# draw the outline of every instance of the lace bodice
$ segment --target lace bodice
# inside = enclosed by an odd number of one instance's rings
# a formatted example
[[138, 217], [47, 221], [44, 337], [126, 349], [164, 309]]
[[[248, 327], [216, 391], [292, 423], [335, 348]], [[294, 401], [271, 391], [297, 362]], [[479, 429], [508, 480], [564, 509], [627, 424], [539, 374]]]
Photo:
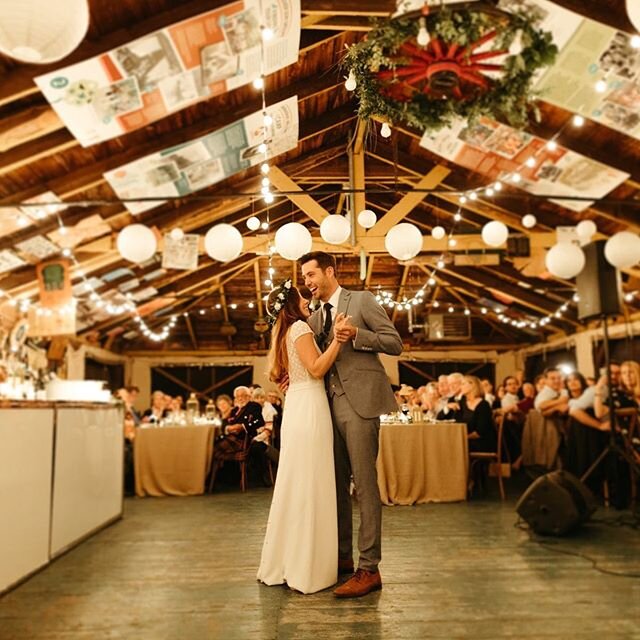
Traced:
[[316, 380], [309, 373], [300, 359], [295, 347], [295, 341], [305, 334], [309, 333], [314, 334], [311, 328], [305, 321], [298, 320], [290, 327], [287, 336], [286, 341], [289, 364], [288, 370], [289, 380], [291, 384]]

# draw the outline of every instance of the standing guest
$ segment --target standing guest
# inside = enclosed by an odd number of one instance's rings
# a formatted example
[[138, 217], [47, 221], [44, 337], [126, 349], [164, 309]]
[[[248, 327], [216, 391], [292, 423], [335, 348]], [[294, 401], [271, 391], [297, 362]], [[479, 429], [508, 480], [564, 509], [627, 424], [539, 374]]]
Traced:
[[518, 410], [525, 415], [534, 407], [535, 396], [536, 394], [534, 385], [530, 382], [525, 382], [522, 386], [523, 398], [518, 404]]
[[534, 386], [536, 394], [540, 393], [545, 386], [546, 380], [546, 376], [543, 374], [538, 374], [534, 379]]
[[[620, 367], [619, 383], [617, 386], [612, 375], [612, 383], [613, 389], [611, 393], [613, 397], [613, 405], [615, 409], [625, 409], [637, 407], [640, 399], [640, 390], [638, 386], [640, 383], [640, 365], [633, 361], [624, 361]], [[608, 416], [609, 410], [607, 383], [606, 375], [602, 375], [595, 386], [594, 401], [594, 413], [597, 418], [602, 419]]]
[[475, 376], [464, 376], [461, 385], [461, 390], [465, 398], [465, 402], [461, 410], [461, 419], [467, 426], [469, 450], [480, 452], [496, 452], [496, 436], [491, 407], [484, 397], [484, 390], [480, 380]]
[[142, 422], [147, 423], [157, 423], [165, 417], [166, 417], [168, 411], [165, 395], [162, 391], [154, 391], [152, 394], [152, 404], [150, 408], [145, 411], [142, 418]]
[[620, 377], [622, 386], [626, 391], [637, 407], [640, 407], [640, 364], [635, 361], [625, 361], [621, 364], [620, 371]]
[[488, 402], [492, 409], [496, 409], [500, 408], [500, 400], [496, 396], [494, 392], [494, 386], [492, 382], [487, 378], [482, 378], [481, 383], [484, 393], [484, 399]]
[[505, 393], [501, 400], [501, 408], [507, 413], [518, 411], [517, 406], [521, 399], [518, 394], [519, 386], [517, 378], [514, 376], [507, 376], [504, 380], [503, 385]]
[[128, 403], [127, 408], [136, 426], [140, 424], [142, 417], [135, 407], [136, 402], [139, 395], [140, 389], [134, 385], [130, 385], [125, 388], [128, 396]]
[[516, 378], [518, 386], [518, 390], [517, 394], [521, 400], [524, 399], [524, 395], [523, 386], [525, 382], [525, 371], [522, 369], [516, 369], [514, 376]]
[[580, 398], [588, 386], [584, 376], [580, 373], [576, 371], [568, 374], [565, 380], [565, 387], [568, 393], [569, 401], [569, 406], [571, 406], [571, 401]]

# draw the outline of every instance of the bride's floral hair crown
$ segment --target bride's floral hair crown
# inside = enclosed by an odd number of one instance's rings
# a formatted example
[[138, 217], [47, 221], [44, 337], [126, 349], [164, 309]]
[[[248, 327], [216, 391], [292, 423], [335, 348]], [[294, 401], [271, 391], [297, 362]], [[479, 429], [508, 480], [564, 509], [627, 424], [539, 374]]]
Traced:
[[285, 306], [292, 288], [292, 281], [290, 278], [285, 280], [273, 289], [269, 297], [270, 298], [267, 312], [269, 316], [268, 319], [272, 327], [275, 322], [280, 312]]

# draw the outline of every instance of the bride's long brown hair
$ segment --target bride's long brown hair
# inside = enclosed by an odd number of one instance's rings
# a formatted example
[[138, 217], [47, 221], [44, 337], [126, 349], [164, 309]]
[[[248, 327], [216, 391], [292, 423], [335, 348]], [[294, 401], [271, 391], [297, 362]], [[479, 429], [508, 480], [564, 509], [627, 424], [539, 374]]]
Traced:
[[[289, 365], [286, 342], [287, 332], [291, 325], [298, 320], [307, 321], [300, 309], [301, 294], [297, 288], [292, 286], [287, 291], [282, 284], [270, 293], [267, 302], [267, 310], [273, 316], [277, 316], [271, 334], [271, 343], [268, 358], [270, 380], [277, 382], [287, 373]], [[283, 306], [278, 313], [273, 306], [278, 300], [278, 294], [285, 291], [286, 299]]]

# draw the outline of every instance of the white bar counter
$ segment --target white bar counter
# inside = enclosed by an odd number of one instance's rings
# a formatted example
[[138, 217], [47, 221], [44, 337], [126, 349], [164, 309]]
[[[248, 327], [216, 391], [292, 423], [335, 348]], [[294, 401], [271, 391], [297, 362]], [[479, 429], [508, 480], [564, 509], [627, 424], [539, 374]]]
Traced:
[[123, 505], [123, 413], [121, 408], [112, 404], [27, 401], [0, 401], [0, 594], [47, 564], [54, 558], [105, 526], [121, 517]]

